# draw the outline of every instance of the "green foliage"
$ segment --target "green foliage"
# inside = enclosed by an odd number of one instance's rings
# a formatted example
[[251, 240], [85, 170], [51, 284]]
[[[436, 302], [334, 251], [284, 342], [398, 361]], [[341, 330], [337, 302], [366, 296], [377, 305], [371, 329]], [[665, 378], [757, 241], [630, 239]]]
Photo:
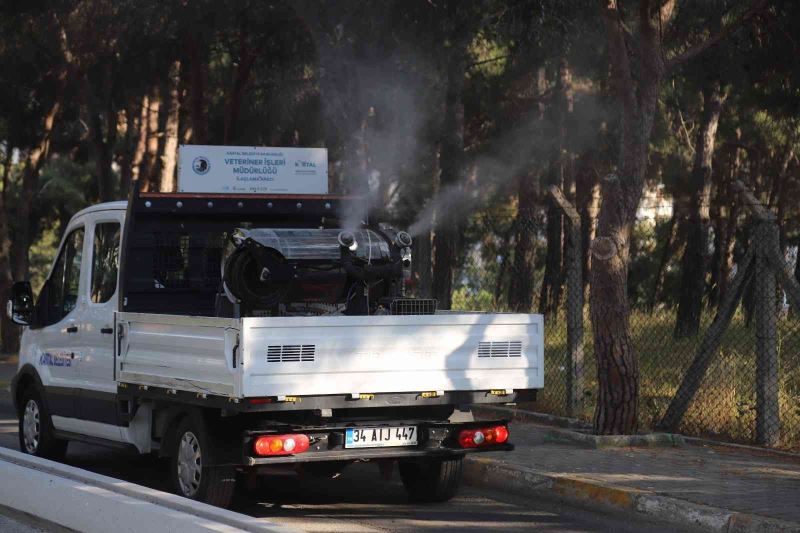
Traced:
[[[466, 58], [462, 95], [464, 129], [459, 196], [459, 255], [454, 275], [458, 305], [504, 307], [515, 250], [520, 179], [536, 184], [535, 215], [528, 222], [536, 244], [536, 286], [540, 283], [545, 254], [546, 183], [561, 179], [576, 203], [599, 178], [616, 167], [617, 105], [611, 96], [605, 34], [597, 3], [586, 0], [365, 1], [356, 3], [211, 1], [158, 3], [127, 0], [72, 0], [43, 11], [37, 3], [0, 9], [0, 139], [19, 151], [22, 160], [9, 177], [6, 213], [12, 237], [22, 222], [14, 219], [25, 157], [43, 140], [45, 115], [57, 100], [61, 105], [49, 141], [50, 157], [37, 180], [30, 224], [36, 263], [75, 211], [98, 200], [103, 165], [109, 170], [113, 197], [124, 197], [122, 177], [130, 173], [147, 134], [154, 138], [156, 171], [163, 160], [168, 109], [168, 72], [178, 62], [179, 142], [198, 142], [196, 120], [207, 121], [207, 143], [325, 146], [329, 151], [334, 192], [353, 191], [372, 179], [382, 218], [403, 226], [412, 225], [439, 188], [444, 128], [448, 67], [460, 51]], [[647, 187], [663, 190], [663, 203], [675, 203], [679, 227], [684, 224], [696, 135], [703, 108], [700, 90], [710, 80], [719, 78], [728, 94], [715, 145], [713, 202], [723, 202], [734, 159], [738, 153], [739, 175], [776, 207], [782, 201], [785, 243], [795, 243], [800, 228], [796, 200], [800, 125], [797, 121], [800, 81], [794, 33], [800, 13], [797, 2], [773, 2], [761, 17], [672, 73], [662, 88], [650, 146]], [[700, 3], [679, 1], [664, 54], [667, 59], [692, 47], [744, 11], [747, 1], [717, 0]], [[667, 222], [647, 215], [634, 228], [628, 290], [634, 307], [646, 303], [654, 283]], [[553, 110], [561, 65], [569, 65], [573, 108], [565, 123], [565, 145], [559, 146], [559, 120]], [[674, 306], [683, 228], [665, 272], [662, 305]], [[149, 132], [141, 124], [143, 97], [158, 99], [157, 132]], [[61, 95], [57, 79], [65, 67], [69, 79]], [[97, 163], [104, 148], [110, 152], [109, 161]], [[536, 88], [540, 69], [545, 78], [543, 88]]]

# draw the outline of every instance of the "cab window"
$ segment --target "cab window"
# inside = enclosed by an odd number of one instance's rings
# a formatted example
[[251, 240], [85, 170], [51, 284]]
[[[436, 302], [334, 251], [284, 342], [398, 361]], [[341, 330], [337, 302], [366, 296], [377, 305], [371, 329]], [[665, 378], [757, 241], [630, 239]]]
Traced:
[[68, 235], [63, 246], [46, 286], [47, 293], [46, 306], [47, 304], [46, 320], [47, 324], [53, 324], [58, 322], [73, 310], [76, 306], [78, 301], [80, 276], [84, 237], [84, 228], [78, 228]]
[[96, 303], [104, 303], [110, 300], [116, 291], [119, 258], [120, 224], [116, 222], [98, 223], [95, 227], [92, 260], [91, 289], [91, 302]]

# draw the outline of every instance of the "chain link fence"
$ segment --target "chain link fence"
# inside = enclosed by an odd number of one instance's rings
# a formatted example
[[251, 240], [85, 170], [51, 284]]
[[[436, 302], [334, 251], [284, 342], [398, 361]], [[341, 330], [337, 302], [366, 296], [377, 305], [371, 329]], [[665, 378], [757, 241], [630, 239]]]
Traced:
[[[763, 232], [749, 239], [753, 251], [748, 265], [748, 254], [740, 254], [730, 284], [731, 295], [716, 305], [703, 304], [698, 335], [676, 337], [677, 304], [655, 306], [633, 304], [630, 317], [630, 330], [640, 367], [639, 428], [643, 431], [666, 429], [693, 436], [740, 443], [759, 444], [800, 454], [800, 306], [794, 307], [784, 258], [769, 260], [772, 235], [776, 228], [773, 223], [765, 223]], [[577, 351], [583, 363], [575, 365], [576, 346], [571, 346], [568, 331], [570, 274], [582, 298], [585, 287], [581, 272], [567, 268], [570, 228], [565, 217], [563, 238], [562, 297], [556, 311], [545, 312], [545, 387], [534, 403], [520, 407], [562, 416], [571, 416], [591, 422], [596, 404], [597, 378], [588, 302], [581, 305], [583, 336]], [[497, 253], [496, 241], [488, 254], [484, 245], [497, 237], [483, 236], [475, 240], [458, 269], [454, 286], [453, 309], [509, 312], [504, 292], [511, 282], [497, 278], [504, 274], [503, 262], [514, 260]], [[543, 234], [539, 233], [533, 312], [537, 312], [544, 270]], [[506, 242], [508, 255], [513, 255], [513, 242]]]
[[[748, 325], [745, 311], [739, 308], [722, 337], [719, 350], [700, 380], [700, 384], [677, 428], [683, 434], [733, 442], [754, 444], [759, 443], [756, 421], [758, 408], [756, 331], [754, 320]], [[639, 428], [646, 431], [657, 430], [695, 358], [702, 341], [702, 333], [695, 337], [677, 339], [673, 337], [676, 315], [675, 310], [663, 310], [651, 313], [634, 309], [630, 319], [632, 339], [639, 359], [640, 387], [639, 412]], [[790, 312], [778, 311], [778, 372], [773, 391], [777, 393], [778, 405], [777, 416], [770, 414], [766, 424], [779, 427], [779, 437], [771, 445], [777, 448], [800, 453], [800, 320]], [[561, 416], [568, 416], [568, 370], [565, 360], [567, 345], [566, 320], [563, 312], [546, 317], [545, 374], [545, 387], [535, 403], [524, 407]], [[585, 322], [583, 387], [580, 401], [582, 408], [574, 414], [576, 418], [591, 422], [595, 408], [597, 381], [590, 323], [586, 315]], [[704, 316], [701, 328], [709, 328], [712, 316]]]

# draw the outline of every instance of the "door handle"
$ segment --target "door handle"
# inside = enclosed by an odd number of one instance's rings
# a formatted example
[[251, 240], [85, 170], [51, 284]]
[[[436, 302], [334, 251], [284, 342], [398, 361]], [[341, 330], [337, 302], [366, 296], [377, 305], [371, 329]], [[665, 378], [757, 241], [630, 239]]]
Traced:
[[72, 325], [74, 326], [69, 326], [66, 328], [66, 332], [69, 333], [77, 333], [78, 331], [78, 326], [76, 325]]
[[113, 334], [113, 328], [109, 327], [105, 327], [100, 329], [101, 334]]

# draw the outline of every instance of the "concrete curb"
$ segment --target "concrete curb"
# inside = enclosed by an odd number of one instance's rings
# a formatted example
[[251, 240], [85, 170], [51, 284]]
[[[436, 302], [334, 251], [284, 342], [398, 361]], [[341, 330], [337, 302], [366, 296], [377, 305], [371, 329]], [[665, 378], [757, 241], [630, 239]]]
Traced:
[[465, 482], [482, 486], [528, 498], [534, 495], [560, 499], [571, 504], [630, 513], [636, 513], [678, 526], [696, 528], [706, 531], [730, 533], [800, 533], [800, 523], [784, 521], [771, 518], [698, 504], [646, 491], [624, 489], [574, 477], [542, 473], [531, 469], [481, 457], [468, 457], [464, 465]]
[[655, 433], [636, 435], [594, 435], [577, 431], [562, 429], [550, 429], [545, 435], [545, 442], [576, 444], [586, 447], [596, 449], [627, 447], [679, 447], [684, 445], [685, 441], [681, 435], [662, 433]]
[[258, 519], [253, 519], [240, 514], [163, 492], [32, 456], [10, 449], [0, 448], [0, 504], [38, 518], [76, 531], [93, 532], [114, 531], [118, 533], [147, 531], [151, 533], [184, 530], [218, 532], [246, 531], [251, 532], [290, 533], [298, 530]]
[[497, 406], [474, 405], [471, 407], [473, 413], [478, 416], [486, 416], [492, 418], [502, 417], [510, 419], [517, 422], [530, 422], [573, 429], [589, 429], [592, 427], [588, 423], [575, 419], [520, 409], [515, 407]]

